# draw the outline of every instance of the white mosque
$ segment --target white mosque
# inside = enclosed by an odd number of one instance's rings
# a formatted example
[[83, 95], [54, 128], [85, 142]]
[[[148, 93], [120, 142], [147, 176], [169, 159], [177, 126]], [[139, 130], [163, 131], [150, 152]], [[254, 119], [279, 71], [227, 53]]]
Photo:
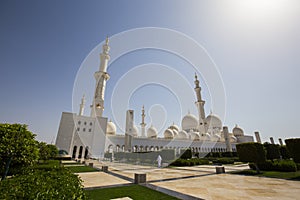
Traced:
[[182, 118], [181, 127], [175, 124], [171, 124], [164, 132], [162, 137], [158, 137], [158, 130], [152, 125], [146, 130], [145, 115], [144, 105], [141, 112], [142, 120], [140, 127], [141, 133], [134, 124], [134, 110], [128, 110], [126, 114], [126, 132], [118, 135], [116, 126], [112, 121], [108, 121], [107, 118], [102, 116], [104, 108], [104, 99], [106, 84], [110, 77], [107, 71], [108, 61], [110, 60], [109, 51], [109, 39], [107, 38], [100, 56], [100, 66], [99, 71], [95, 72], [96, 86], [93, 101], [91, 107], [91, 116], [83, 116], [85, 104], [84, 96], [81, 101], [79, 113], [73, 113], [63, 112], [62, 115], [56, 140], [56, 145], [59, 149], [67, 151], [73, 158], [87, 158], [85, 157], [99, 158], [103, 157], [105, 152], [116, 152], [125, 151], [129, 152], [146, 151], [158, 151], [162, 149], [175, 149], [178, 154], [181, 149], [191, 148], [193, 152], [217, 152], [236, 151], [236, 144], [239, 143], [254, 141], [252, 136], [244, 135], [244, 130], [236, 125], [230, 133], [227, 127], [223, 125], [221, 119], [216, 115], [212, 113], [206, 116], [204, 108], [205, 101], [201, 98], [201, 89], [196, 73], [195, 80], [196, 105], [199, 116], [195, 116], [189, 113]]

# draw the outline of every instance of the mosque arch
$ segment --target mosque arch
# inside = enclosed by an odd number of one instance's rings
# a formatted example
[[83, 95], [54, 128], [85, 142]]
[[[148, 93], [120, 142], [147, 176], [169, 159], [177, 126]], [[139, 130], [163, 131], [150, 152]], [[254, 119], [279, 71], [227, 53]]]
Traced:
[[124, 151], [125, 153], [125, 145], [122, 145], [121, 149], [123, 153]]
[[84, 158], [84, 159], [88, 159], [89, 149], [88, 145], [85, 149]]
[[116, 145], [116, 152], [120, 152], [120, 145], [118, 145], [120, 144]]
[[79, 151], [78, 158], [82, 158], [83, 146], [80, 146]]
[[142, 153], [144, 151], [144, 147], [141, 145], [139, 148]]
[[77, 158], [76, 157], [77, 150], [77, 146], [76, 145], [73, 147], [72, 158], [73, 159]]
[[108, 147], [108, 151], [109, 153], [113, 152], [113, 145], [111, 143]]

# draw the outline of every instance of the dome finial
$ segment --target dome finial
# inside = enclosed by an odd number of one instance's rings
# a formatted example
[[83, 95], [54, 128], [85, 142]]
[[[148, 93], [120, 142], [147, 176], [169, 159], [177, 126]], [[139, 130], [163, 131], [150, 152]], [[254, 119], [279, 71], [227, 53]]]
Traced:
[[195, 80], [197, 80], [197, 73], [195, 71]]

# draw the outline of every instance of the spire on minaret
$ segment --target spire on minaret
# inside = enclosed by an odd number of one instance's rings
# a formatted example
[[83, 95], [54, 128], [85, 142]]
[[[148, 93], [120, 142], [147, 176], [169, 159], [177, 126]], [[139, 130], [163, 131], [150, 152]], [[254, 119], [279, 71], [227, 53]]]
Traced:
[[199, 88], [200, 87], [199, 84], [199, 80], [197, 79], [197, 75], [195, 71], [195, 81], [194, 82], [196, 87], [194, 88]]
[[86, 102], [85, 99], [85, 95], [82, 96], [84, 97], [82, 97], [80, 106], [79, 115], [82, 116], [84, 112], [85, 102]]
[[110, 76], [107, 72], [108, 62], [110, 60], [109, 49], [110, 51], [109, 42], [109, 38], [107, 37], [105, 41], [105, 43], [102, 48], [102, 52], [100, 55], [100, 62], [99, 71], [95, 72], [94, 76], [96, 80], [96, 87], [93, 101], [92, 108], [91, 116], [96, 117], [102, 117], [102, 114], [104, 110], [104, 97], [105, 93], [106, 81], [109, 80]]
[[141, 126], [141, 137], [146, 137], [145, 130], [146, 125], [145, 120], [145, 115], [146, 117], [145, 113], [144, 104], [142, 107], [142, 115], [141, 113], [142, 119], [142, 123], [140, 124]]

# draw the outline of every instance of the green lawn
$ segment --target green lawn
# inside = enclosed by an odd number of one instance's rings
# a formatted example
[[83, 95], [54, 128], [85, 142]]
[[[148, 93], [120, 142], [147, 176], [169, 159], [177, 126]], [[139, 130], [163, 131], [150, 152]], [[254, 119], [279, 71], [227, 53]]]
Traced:
[[86, 190], [85, 192], [87, 196], [88, 199], [93, 200], [97, 200], [99, 199], [103, 200], [107, 200], [115, 198], [127, 197], [131, 198], [135, 200], [175, 200], [178, 198], [173, 197], [157, 191], [152, 190], [143, 186], [137, 185], [131, 185], [129, 186], [117, 187], [113, 188], [109, 188], [90, 190]]
[[100, 171], [96, 169], [88, 166], [69, 166], [65, 168], [67, 168], [67, 169], [74, 173], [89, 172], [91, 172]]
[[262, 173], [257, 175], [255, 170], [244, 170], [242, 171], [232, 172], [232, 174], [252, 175], [257, 176], [263, 177], [278, 178], [282, 179], [295, 180], [300, 181], [300, 171], [294, 172], [287, 172], [269, 171], [262, 171]]

